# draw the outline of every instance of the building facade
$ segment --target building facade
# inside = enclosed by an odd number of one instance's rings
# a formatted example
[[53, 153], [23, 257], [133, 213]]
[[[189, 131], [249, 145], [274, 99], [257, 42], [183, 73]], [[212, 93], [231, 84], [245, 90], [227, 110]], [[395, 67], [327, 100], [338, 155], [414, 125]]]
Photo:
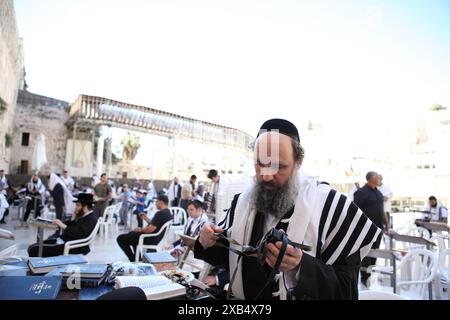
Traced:
[[65, 124], [69, 116], [68, 109], [69, 105], [67, 102], [31, 93], [24, 90], [19, 90], [16, 110], [13, 123], [13, 144], [11, 148], [12, 154], [10, 161], [10, 173], [15, 174], [30, 174], [32, 170], [38, 169], [32, 167], [32, 158], [38, 135], [42, 133], [45, 137], [46, 153], [48, 163], [41, 168], [41, 172], [62, 172], [65, 165], [66, 147], [68, 136], [68, 131]]
[[8, 172], [9, 170], [12, 151], [13, 125], [13, 121], [16, 108], [16, 103], [23, 72], [23, 48], [22, 41], [19, 37], [13, 3], [13, 0], [1, 0], [0, 3], [0, 168]]

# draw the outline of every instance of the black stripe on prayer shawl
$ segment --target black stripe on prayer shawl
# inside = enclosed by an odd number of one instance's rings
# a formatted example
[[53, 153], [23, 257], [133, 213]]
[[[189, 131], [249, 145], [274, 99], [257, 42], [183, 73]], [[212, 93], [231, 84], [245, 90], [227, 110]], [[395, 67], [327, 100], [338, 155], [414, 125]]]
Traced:
[[[378, 227], [374, 224], [372, 223], [366, 236], [360, 246], [360, 248], [364, 247], [371, 243], [372, 242], [375, 235], [378, 229]], [[367, 216], [366, 219], [368, 219]]]
[[231, 224], [229, 222], [229, 218], [231, 209], [232, 208], [228, 209], [224, 218], [219, 222], [217, 226], [225, 230], [229, 228]]
[[237, 202], [241, 194], [239, 193], [234, 196], [230, 207], [227, 211], [225, 216], [218, 224], [218, 226], [226, 231], [231, 228], [231, 227], [233, 223], [235, 211], [237, 204]]
[[320, 220], [318, 237], [316, 251], [316, 258], [320, 258], [321, 254], [321, 249], [322, 245], [321, 241], [322, 237], [323, 229], [325, 225], [329, 212], [331, 206], [334, 198], [336, 194], [336, 190], [332, 189], [331, 189], [328, 195], [323, 208]]
[[328, 237], [335, 227], [338, 221], [343, 209], [347, 198], [342, 194], [341, 194], [337, 205], [331, 222], [327, 232], [326, 237]]
[[336, 260], [338, 260], [345, 259], [349, 254], [355, 243], [360, 236], [362, 236], [361, 233], [368, 219], [367, 218], [364, 214], [361, 214], [356, 226], [353, 231], [348, 240], [347, 243], [339, 256]]
[[[359, 209], [352, 201], [347, 211], [347, 213], [341, 226], [340, 225], [338, 231], [322, 254], [323, 261], [327, 262], [331, 257], [339, 246], [343, 245], [342, 241], [346, 234], [356, 214]], [[344, 199], [346, 198], [344, 195]]]

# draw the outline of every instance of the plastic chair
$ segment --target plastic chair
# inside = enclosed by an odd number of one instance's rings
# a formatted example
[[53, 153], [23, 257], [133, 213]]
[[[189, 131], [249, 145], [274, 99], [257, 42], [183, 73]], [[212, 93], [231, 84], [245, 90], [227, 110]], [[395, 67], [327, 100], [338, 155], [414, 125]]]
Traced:
[[18, 245], [16, 244], [14, 244], [0, 251], [0, 259], [4, 259], [16, 256], [18, 252]]
[[107, 240], [109, 237], [109, 230], [111, 230], [111, 234], [114, 230], [117, 234], [119, 231], [117, 220], [114, 215], [117, 211], [117, 207], [118, 206], [114, 205], [112, 206], [108, 206], [105, 210], [103, 217], [100, 217], [98, 220], [100, 224], [100, 236], [102, 237], [104, 236]]
[[99, 221], [97, 221], [96, 225], [91, 233], [87, 238], [70, 241], [66, 242], [64, 247], [64, 251], [63, 255], [69, 255], [70, 250], [73, 249], [83, 247], [92, 244], [99, 229], [100, 225]]
[[389, 292], [374, 290], [365, 290], [359, 292], [359, 300], [406, 300], [405, 298], [397, 294], [396, 294]]
[[409, 229], [407, 233], [405, 234], [413, 236], [421, 237], [428, 240], [431, 236], [430, 237], [430, 232], [426, 228], [420, 227], [416, 227]]
[[169, 237], [169, 241], [172, 243], [176, 241], [177, 239], [177, 233], [183, 233], [185, 228], [185, 224], [187, 223], [187, 214], [185, 210], [183, 208], [179, 207], [170, 207], [169, 209], [171, 212], [173, 217], [173, 221], [174, 221], [171, 227], [170, 226]]
[[437, 245], [436, 248], [439, 253], [444, 251], [449, 248], [449, 235], [445, 234], [437, 234], [432, 237], [429, 240]]
[[183, 208], [179, 207], [170, 207], [169, 210], [171, 211], [173, 218], [173, 226], [177, 226], [180, 225], [184, 226], [186, 224], [187, 220], [187, 214], [185, 210]]
[[450, 249], [445, 249], [439, 253], [438, 271], [435, 278], [435, 290], [436, 298], [442, 298], [442, 284], [446, 285], [448, 298], [450, 301]]
[[[163, 251], [168, 238], [168, 236], [171, 224], [172, 224], [172, 220], [170, 220], [163, 225], [157, 233], [145, 234], [140, 235], [139, 241], [136, 250], [135, 262], [139, 262], [140, 258], [140, 257], [146, 250], [151, 249], [155, 250], [158, 252]], [[159, 243], [155, 245], [154, 244], [150, 245], [145, 244], [144, 241], [145, 239], [157, 237], [162, 234], [163, 234], [163, 236]]]
[[[399, 271], [399, 275], [397, 283], [397, 287], [401, 295], [405, 295], [412, 299], [424, 299], [428, 286], [435, 278], [437, 271], [437, 259], [436, 254], [428, 250], [420, 249], [409, 251], [401, 261], [398, 268]], [[432, 300], [432, 292], [429, 292], [429, 299]]]

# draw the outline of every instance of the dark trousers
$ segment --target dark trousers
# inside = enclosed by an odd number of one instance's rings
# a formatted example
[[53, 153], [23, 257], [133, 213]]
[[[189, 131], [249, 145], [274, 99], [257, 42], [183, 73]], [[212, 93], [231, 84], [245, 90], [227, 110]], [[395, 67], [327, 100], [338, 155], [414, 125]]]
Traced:
[[[361, 267], [366, 268], [363, 270], [361, 270], [361, 281], [364, 283], [370, 277], [370, 273], [368, 273], [365, 271], [369, 266], [377, 264], [376, 263], [376, 258], [369, 257], [365, 257], [362, 261], [361, 263]], [[382, 234], [380, 234], [380, 235], [374, 243], [373, 242], [372, 249], [378, 249], [380, 245], [382, 237]]]
[[97, 218], [102, 217], [103, 217], [104, 212], [108, 204], [106, 201], [102, 201], [102, 202], [99, 201], [94, 205], [93, 212], [96, 216]]
[[[33, 200], [29, 200], [27, 204], [27, 208], [25, 212], [24, 219], [25, 223], [28, 220], [31, 210], [34, 210], [35, 202], [34, 198]], [[36, 208], [37, 208], [37, 212], [35, 212], [35, 218], [40, 216], [41, 204], [40, 206], [40, 201], [38, 198]]]
[[[52, 257], [56, 256], [63, 255], [64, 251], [64, 244], [58, 245], [56, 244], [56, 240], [51, 239], [53, 240], [46, 240], [44, 241], [43, 252], [43, 257]], [[38, 257], [39, 247], [40, 246], [36, 243], [31, 245], [28, 248], [28, 253], [29, 257]]]
[[[137, 210], [135, 210], [135, 215], [136, 213], [138, 227], [141, 228], [143, 227], [143, 220], [140, 216], [140, 213], [142, 213]], [[144, 211], [143, 213], [145, 213]]]
[[[127, 256], [130, 261], [134, 263], [135, 259], [136, 249], [138, 244], [140, 235], [144, 233], [131, 231], [129, 233], [118, 236], [117, 241], [117, 242], [119, 246], [124, 252]], [[146, 244], [155, 244], [154, 239], [150, 238], [151, 239], [145, 239], [144, 242]]]

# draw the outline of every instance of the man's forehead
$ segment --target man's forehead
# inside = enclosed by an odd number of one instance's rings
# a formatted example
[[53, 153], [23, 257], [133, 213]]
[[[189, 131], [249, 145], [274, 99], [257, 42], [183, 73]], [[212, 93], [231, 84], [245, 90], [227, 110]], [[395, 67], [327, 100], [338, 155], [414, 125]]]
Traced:
[[279, 154], [280, 160], [287, 160], [292, 156], [293, 150], [292, 145], [292, 141], [290, 137], [279, 133], [272, 132], [268, 132], [259, 136], [256, 142], [256, 146], [255, 150], [258, 158], [261, 156], [267, 156], [261, 154], [261, 151], [267, 151], [268, 155], [273, 156], [272, 152], [278, 152]]

